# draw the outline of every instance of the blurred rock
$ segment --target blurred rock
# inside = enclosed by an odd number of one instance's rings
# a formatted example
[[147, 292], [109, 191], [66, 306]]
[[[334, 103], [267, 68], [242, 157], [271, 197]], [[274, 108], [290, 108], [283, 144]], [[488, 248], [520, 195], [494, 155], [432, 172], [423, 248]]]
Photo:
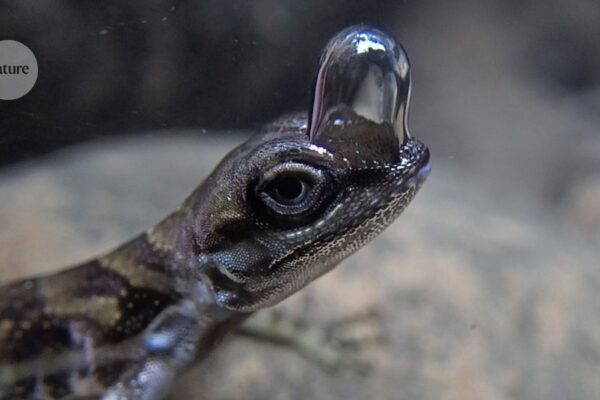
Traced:
[[[559, 185], [559, 193], [561, 193], [558, 210], [560, 215], [564, 214], [568, 218], [587, 235], [600, 240], [600, 130], [594, 131], [593, 124], [589, 124], [590, 128], [587, 135], [578, 138], [577, 143], [573, 143], [570, 150], [573, 156], [568, 173], [564, 177]], [[596, 94], [599, 108], [600, 106], [600, 86]]]
[[[511, 195], [491, 195], [477, 179], [466, 179], [462, 170], [435, 156], [432, 175], [408, 210], [385, 233], [333, 271], [276, 308], [305, 319], [319, 325], [373, 306], [381, 310], [385, 343], [366, 352], [375, 368], [365, 377], [348, 372], [330, 376], [292, 352], [246, 339], [233, 338], [203, 363], [189, 371], [177, 384], [172, 398], [224, 400], [229, 399], [491, 399], [595, 399], [600, 391], [600, 297], [600, 277], [597, 244], [536, 203], [516, 201]], [[229, 136], [203, 137], [172, 132], [79, 147], [35, 162], [16, 166], [0, 175], [0, 262], [2, 279], [55, 269], [101, 252], [151, 225], [180, 202], [236, 140]]]
[[600, 174], [584, 179], [580, 179], [576, 184], [571, 187], [571, 191], [567, 197], [567, 204], [569, 215], [574, 221], [583, 231], [599, 240], [600, 240]]
[[[574, 168], [593, 168], [591, 164], [581, 164], [577, 147], [588, 138], [598, 138], [600, 130], [600, 112], [598, 96], [600, 77], [600, 23], [600, 2], [587, 0], [567, 3], [558, 1], [548, 3], [536, 2], [465, 1], [461, 5], [433, 0], [425, 0], [413, 11], [409, 20], [402, 24], [401, 38], [408, 49], [413, 64], [414, 94], [412, 105], [412, 131], [430, 144], [434, 155], [462, 168], [464, 176], [477, 175], [490, 193], [538, 202], [545, 207], [554, 207], [567, 193], [574, 177]], [[579, 89], [567, 89], [569, 85], [579, 85]], [[551, 64], [548, 58], [558, 59]]]

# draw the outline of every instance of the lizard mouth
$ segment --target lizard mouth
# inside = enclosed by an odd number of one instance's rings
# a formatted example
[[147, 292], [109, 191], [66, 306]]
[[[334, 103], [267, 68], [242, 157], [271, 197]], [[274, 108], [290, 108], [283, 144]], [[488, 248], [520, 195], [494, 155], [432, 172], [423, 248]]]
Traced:
[[415, 138], [411, 139], [400, 145], [399, 160], [390, 167], [390, 173], [396, 183], [395, 187], [390, 194], [392, 197], [404, 195], [406, 193], [413, 193], [413, 196], [418, 191], [431, 172], [432, 167], [429, 148], [422, 142]]
[[419, 142], [423, 147], [421, 155], [414, 172], [411, 177], [406, 180], [406, 186], [411, 187], [420, 187], [429, 175], [431, 171], [431, 167], [430, 154], [429, 149], [423, 145]]

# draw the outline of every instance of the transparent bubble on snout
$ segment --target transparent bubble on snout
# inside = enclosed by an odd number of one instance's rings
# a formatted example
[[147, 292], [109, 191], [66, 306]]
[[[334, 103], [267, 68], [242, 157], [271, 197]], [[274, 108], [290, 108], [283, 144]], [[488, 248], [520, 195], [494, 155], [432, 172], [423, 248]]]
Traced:
[[311, 109], [309, 132], [311, 142], [318, 140], [322, 126], [332, 112], [341, 108], [350, 109], [357, 115], [378, 124], [388, 123], [401, 144], [410, 138], [406, 122], [410, 92], [410, 67], [408, 57], [401, 45], [388, 35], [376, 29], [364, 26], [355, 26], [342, 31], [327, 44], [322, 55], [313, 91], [313, 101]]

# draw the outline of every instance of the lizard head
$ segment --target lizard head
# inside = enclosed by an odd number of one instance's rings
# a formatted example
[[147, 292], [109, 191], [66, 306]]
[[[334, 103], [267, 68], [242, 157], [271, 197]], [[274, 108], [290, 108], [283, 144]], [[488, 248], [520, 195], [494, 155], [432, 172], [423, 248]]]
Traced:
[[293, 293], [327, 271], [372, 239], [393, 221], [411, 201], [430, 169], [428, 149], [409, 134], [406, 123], [410, 90], [410, 69], [406, 53], [393, 39], [378, 30], [361, 26], [347, 29], [333, 38], [325, 48], [316, 79], [312, 106], [309, 117], [297, 114], [284, 117], [266, 126], [262, 132], [230, 153], [189, 200], [194, 208], [199, 269], [212, 286], [218, 303], [226, 308], [239, 311], [252, 311], [274, 304]]

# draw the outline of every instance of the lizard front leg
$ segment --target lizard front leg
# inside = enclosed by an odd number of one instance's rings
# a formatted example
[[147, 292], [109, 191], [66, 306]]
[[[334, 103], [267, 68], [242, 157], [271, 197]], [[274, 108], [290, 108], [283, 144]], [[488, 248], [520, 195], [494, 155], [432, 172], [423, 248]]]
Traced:
[[159, 314], [143, 333], [140, 338], [140, 344], [145, 351], [145, 355], [142, 359], [131, 363], [121, 375], [117, 381], [108, 388], [101, 398], [105, 400], [158, 400], [166, 396], [177, 373], [195, 359], [201, 337], [202, 325], [195, 306], [191, 301], [185, 301], [179, 304], [169, 307]]
[[172, 360], [168, 357], [150, 357], [139, 364], [133, 365], [121, 376], [118, 382], [113, 385], [102, 395], [101, 399], [106, 400], [158, 400], [164, 398], [168, 392], [177, 371], [177, 368], [173, 365]]

